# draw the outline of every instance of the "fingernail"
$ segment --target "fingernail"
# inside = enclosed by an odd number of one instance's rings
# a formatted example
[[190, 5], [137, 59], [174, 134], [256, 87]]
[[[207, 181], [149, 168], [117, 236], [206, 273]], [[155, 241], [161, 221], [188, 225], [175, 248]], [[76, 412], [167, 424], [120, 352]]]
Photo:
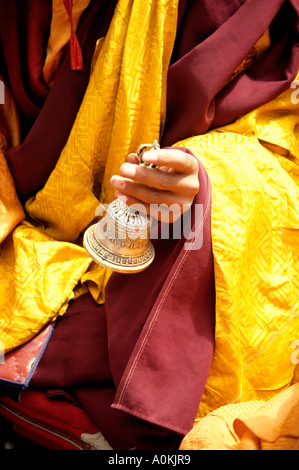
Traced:
[[158, 156], [155, 150], [156, 149], [151, 149], [143, 154], [142, 159], [143, 161], [151, 163], [156, 162], [158, 158]]
[[111, 185], [115, 188], [123, 190], [126, 186], [126, 184], [124, 180], [117, 177], [112, 177], [110, 181]]
[[135, 166], [129, 163], [126, 163], [122, 165], [120, 169], [121, 175], [130, 178], [134, 178], [136, 171]]

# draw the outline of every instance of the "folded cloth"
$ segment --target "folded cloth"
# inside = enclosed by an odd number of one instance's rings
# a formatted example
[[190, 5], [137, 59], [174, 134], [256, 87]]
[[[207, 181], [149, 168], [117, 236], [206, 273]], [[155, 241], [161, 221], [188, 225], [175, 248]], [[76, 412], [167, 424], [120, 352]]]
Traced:
[[93, 449], [102, 450], [111, 450], [111, 446], [103, 437], [96, 426], [79, 406], [64, 398], [55, 398], [55, 400], [48, 398], [47, 394], [41, 391], [22, 391], [19, 396], [18, 401], [0, 394], [0, 415], [15, 424], [14, 429], [17, 434], [49, 450], [89, 450]]
[[[104, 305], [97, 304], [90, 294], [82, 295], [71, 304], [66, 313], [59, 321], [30, 383], [30, 387], [57, 388], [73, 387], [80, 402], [114, 448], [120, 449], [136, 447], [140, 449], [177, 448], [178, 441], [192, 428], [209, 371], [214, 351], [214, 276], [210, 229], [210, 183], [206, 171], [200, 163], [199, 168], [200, 188], [190, 214], [192, 231], [188, 240], [183, 236], [178, 239], [153, 239], [156, 255], [152, 264], [144, 272], [127, 275], [113, 272], [107, 284], [105, 295], [106, 301]], [[196, 207], [202, 208], [202, 216], [196, 212]]]
[[181, 450], [279, 450], [299, 450], [299, 382], [290, 387], [266, 402], [253, 401], [230, 405], [220, 408], [203, 418], [183, 440], [180, 447]]
[[298, 337], [298, 258], [299, 196], [298, 161], [299, 153], [297, 129], [299, 121], [298, 108], [292, 95], [295, 90], [291, 88], [274, 100], [243, 116], [230, 125], [187, 140], [178, 145], [184, 145], [200, 158], [211, 180], [212, 190], [211, 229], [215, 278], [216, 304], [215, 353], [198, 415], [198, 420], [222, 406], [232, 403], [247, 402], [253, 400], [268, 400], [290, 385], [293, 380], [295, 365], [290, 359], [293, 353], [292, 344]]
[[0, 74], [0, 85], [3, 92], [3, 98], [0, 103], [0, 244], [7, 236], [25, 217], [25, 213], [17, 195], [16, 187], [5, 157], [5, 153], [9, 146], [18, 144], [20, 140], [20, 127], [16, 105], [12, 95], [6, 83]]
[[11, 175], [3, 152], [3, 148], [5, 145], [5, 137], [0, 133], [0, 243], [11, 233], [16, 226], [26, 217], [22, 206], [19, 201], [15, 188], [14, 182]]
[[[50, 87], [53, 85], [56, 74], [60, 66], [65, 54], [65, 47], [69, 41], [71, 36], [70, 20], [67, 11], [63, 2], [59, 0], [54, 0], [52, 3], [52, 13], [51, 28], [46, 50], [46, 56], [43, 68], [43, 80]], [[82, 14], [89, 4], [91, 0], [74, 0], [72, 7], [72, 26], [74, 31], [76, 31]]]

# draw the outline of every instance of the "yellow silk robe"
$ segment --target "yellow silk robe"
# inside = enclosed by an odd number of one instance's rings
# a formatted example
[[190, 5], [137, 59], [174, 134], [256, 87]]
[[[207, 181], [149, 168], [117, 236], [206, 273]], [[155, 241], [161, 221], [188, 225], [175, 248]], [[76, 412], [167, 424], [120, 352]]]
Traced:
[[216, 290], [216, 349], [209, 377], [199, 410], [198, 419], [220, 406], [251, 400], [267, 400], [289, 385], [292, 381], [296, 363], [291, 359], [294, 352], [294, 342], [299, 339], [299, 254], [299, 106], [295, 89], [292, 88], [273, 101], [242, 117], [232, 124], [200, 136], [188, 139], [181, 144], [192, 150], [202, 161], [211, 179], [212, 187], [212, 237]]

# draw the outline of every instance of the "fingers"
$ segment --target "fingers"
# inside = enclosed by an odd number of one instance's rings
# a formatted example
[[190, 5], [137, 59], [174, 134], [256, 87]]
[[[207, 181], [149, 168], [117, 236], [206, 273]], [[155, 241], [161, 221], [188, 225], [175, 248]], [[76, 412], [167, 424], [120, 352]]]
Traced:
[[142, 158], [145, 163], [151, 163], [161, 167], [165, 167], [173, 169], [177, 172], [185, 174], [193, 173], [194, 172], [198, 172], [198, 165], [196, 160], [193, 156], [178, 149], [171, 148], [169, 149], [164, 149], [152, 150], [144, 153]]
[[120, 174], [125, 180], [128, 179], [146, 186], [160, 190], [175, 192], [187, 196], [192, 194], [199, 188], [194, 188], [194, 184], [196, 184], [197, 179], [195, 174], [187, 175], [175, 172], [167, 171], [164, 166], [164, 169], [156, 168], [154, 169], [143, 166], [126, 163], [120, 167]]
[[127, 160], [130, 163], [135, 164], [139, 164], [139, 159], [136, 154], [129, 154]]
[[[128, 158], [128, 163], [124, 163], [120, 169], [120, 176], [150, 187], [165, 191], [172, 191], [187, 196], [196, 194], [198, 190], [198, 163], [194, 157], [177, 149], [161, 149], [153, 151], [145, 152], [143, 156], [144, 163], [155, 163], [156, 169], [138, 165], [139, 161], [135, 154], [130, 154]], [[111, 181], [112, 185], [121, 183], [119, 178]], [[124, 189], [124, 187], [117, 185], [115, 189]]]
[[[153, 151], [145, 152], [142, 160], [146, 163], [153, 163], [156, 168], [139, 165], [139, 160], [136, 154], [129, 154], [127, 162], [122, 165], [120, 169], [120, 175], [114, 175], [111, 179], [111, 184], [116, 190], [115, 195], [124, 201], [127, 205], [140, 204], [144, 206], [147, 212], [152, 205], [164, 206], [167, 213], [167, 207], [178, 207], [178, 216], [192, 204], [193, 200], [199, 189], [198, 170], [198, 163], [194, 157], [177, 149], [160, 149]], [[178, 218], [175, 214], [173, 218]]]
[[[124, 178], [116, 175], [112, 177], [111, 182], [112, 186], [121, 193], [127, 196], [130, 205], [132, 199], [137, 199], [144, 202], [148, 204], [172, 204], [177, 202], [178, 198], [178, 194], [173, 191], [164, 189], [163, 191], [156, 187], [149, 186], [145, 184], [140, 183], [127, 178]], [[185, 198], [182, 194], [180, 199]], [[186, 201], [188, 196], [186, 195]]]

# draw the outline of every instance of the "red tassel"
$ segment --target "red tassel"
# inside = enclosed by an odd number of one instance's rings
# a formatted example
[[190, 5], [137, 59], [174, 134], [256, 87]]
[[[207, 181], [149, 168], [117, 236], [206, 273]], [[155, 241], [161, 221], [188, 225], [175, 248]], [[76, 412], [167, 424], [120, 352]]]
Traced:
[[70, 46], [71, 69], [73, 70], [82, 71], [83, 69], [83, 64], [82, 53], [81, 48], [79, 43], [73, 26], [72, 15], [73, 1], [71, 0], [63, 0], [67, 13], [69, 17], [71, 29]]

